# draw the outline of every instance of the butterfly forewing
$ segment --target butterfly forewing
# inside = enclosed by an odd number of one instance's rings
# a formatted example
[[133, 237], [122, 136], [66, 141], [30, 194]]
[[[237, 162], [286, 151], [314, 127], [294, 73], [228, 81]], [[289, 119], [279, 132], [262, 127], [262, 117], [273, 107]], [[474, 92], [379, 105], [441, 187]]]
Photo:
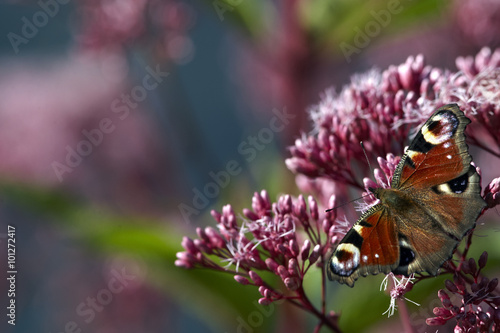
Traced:
[[423, 125], [410, 145], [396, 169], [395, 174], [392, 180], [391, 187], [400, 189], [411, 188], [426, 188], [447, 182], [467, 172], [472, 159], [468, 152], [464, 132], [466, 126], [470, 121], [457, 106], [453, 104], [439, 108]]

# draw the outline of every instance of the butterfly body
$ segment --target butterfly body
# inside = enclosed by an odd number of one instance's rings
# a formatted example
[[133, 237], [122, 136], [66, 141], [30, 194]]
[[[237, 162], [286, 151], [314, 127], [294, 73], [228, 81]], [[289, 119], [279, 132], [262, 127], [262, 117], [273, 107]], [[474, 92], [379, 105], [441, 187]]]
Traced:
[[369, 188], [370, 192], [380, 201], [363, 214], [340, 242], [327, 265], [327, 272], [330, 279], [353, 286], [355, 280], [360, 276], [391, 272], [404, 275], [425, 272], [435, 275], [444, 262], [450, 259], [455, 248], [467, 232], [474, 227], [477, 218], [486, 204], [480, 195], [480, 179], [469, 155], [464, 133], [466, 126], [470, 121], [454, 103], [438, 109], [424, 124], [412, 142], [396, 168], [389, 188]]

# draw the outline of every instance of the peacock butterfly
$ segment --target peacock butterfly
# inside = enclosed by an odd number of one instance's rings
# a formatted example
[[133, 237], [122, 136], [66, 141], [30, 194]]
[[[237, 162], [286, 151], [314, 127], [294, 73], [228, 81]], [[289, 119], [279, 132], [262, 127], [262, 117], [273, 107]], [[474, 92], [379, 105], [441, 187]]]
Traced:
[[380, 201], [364, 213], [346, 234], [333, 253], [327, 265], [327, 273], [330, 280], [336, 280], [352, 287], [359, 276], [391, 272], [395, 274], [408, 276], [413, 273], [425, 272], [436, 276], [440, 267], [449, 259], [460, 241], [470, 229], [474, 228], [476, 220], [487, 203], [481, 197], [480, 178], [471, 162], [473, 158], [469, 155], [464, 132], [469, 120], [456, 104], [448, 104], [436, 110], [422, 126], [396, 168], [389, 188], [369, 188], [370, 192]]

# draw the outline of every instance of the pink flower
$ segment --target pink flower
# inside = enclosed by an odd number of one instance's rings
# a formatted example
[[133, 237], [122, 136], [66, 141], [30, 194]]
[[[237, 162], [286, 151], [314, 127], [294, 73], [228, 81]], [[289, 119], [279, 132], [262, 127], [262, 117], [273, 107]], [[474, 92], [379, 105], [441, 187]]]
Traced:
[[396, 303], [395, 305], [396, 300], [400, 299], [408, 301], [417, 305], [420, 305], [408, 299], [403, 296], [408, 292], [412, 290], [414, 282], [414, 278], [413, 275], [409, 277], [403, 277], [399, 280], [393, 273], [389, 273], [384, 279], [381, 286], [381, 289], [387, 290], [389, 279], [392, 279], [392, 285], [389, 292], [391, 299], [389, 308], [383, 314], [387, 313], [389, 317], [393, 315], [396, 308]]
[[487, 208], [492, 208], [499, 204], [500, 204], [500, 178], [494, 178], [488, 185], [485, 189], [484, 192], [484, 198], [487, 204], [488, 204]]
[[[262, 297], [258, 300], [261, 305], [267, 305], [274, 301], [284, 299], [315, 314], [320, 319], [322, 324], [336, 330], [336, 323], [331, 315], [316, 309], [305, 295], [303, 280], [306, 273], [313, 267], [323, 269], [325, 255], [331, 246], [331, 242], [337, 231], [335, 212], [325, 213], [319, 209], [317, 202], [310, 196], [307, 201], [301, 196], [294, 198], [288, 195], [280, 196], [277, 202], [271, 202], [266, 191], [255, 194], [252, 200], [252, 209], [244, 209], [241, 218], [237, 216], [230, 205], [223, 206], [222, 214], [213, 210], [212, 215], [216, 221], [218, 230], [213, 228], [197, 229], [198, 237], [195, 241], [185, 236], [181, 244], [186, 251], [177, 253], [176, 265], [185, 268], [204, 267], [234, 274], [235, 281], [243, 285], [250, 285], [257, 287]], [[282, 280], [281, 288], [276, 288], [267, 283], [258, 272], [266, 271], [276, 275]], [[214, 260], [214, 255], [219, 260]]]
[[[448, 320], [456, 320], [456, 326], [455, 330], [466, 332], [471, 331], [489, 332], [492, 328], [494, 333], [499, 328], [500, 322], [500, 310], [497, 308], [500, 303], [496, 289], [498, 282], [497, 277], [491, 280], [481, 275], [481, 270], [485, 267], [487, 259], [487, 252], [483, 252], [477, 265], [473, 258], [463, 262], [461, 268], [454, 276], [453, 281], [446, 280], [445, 285], [449, 292], [440, 289], [438, 294], [443, 306], [434, 308], [433, 312], [435, 316], [426, 320], [427, 324], [433, 326], [437, 326], [445, 324]], [[451, 293], [460, 300], [459, 304], [452, 302], [448, 293]]]

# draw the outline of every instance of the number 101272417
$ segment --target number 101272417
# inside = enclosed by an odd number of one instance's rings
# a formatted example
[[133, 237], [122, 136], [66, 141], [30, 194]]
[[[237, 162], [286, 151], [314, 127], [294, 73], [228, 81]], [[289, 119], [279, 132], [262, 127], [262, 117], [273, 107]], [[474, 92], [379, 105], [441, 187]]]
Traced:
[[6, 273], [16, 273], [15, 268], [16, 270], [16, 249], [15, 240], [16, 242], [15, 233], [15, 227], [10, 225], [8, 227], [7, 239], [8, 255], [8, 272]]

